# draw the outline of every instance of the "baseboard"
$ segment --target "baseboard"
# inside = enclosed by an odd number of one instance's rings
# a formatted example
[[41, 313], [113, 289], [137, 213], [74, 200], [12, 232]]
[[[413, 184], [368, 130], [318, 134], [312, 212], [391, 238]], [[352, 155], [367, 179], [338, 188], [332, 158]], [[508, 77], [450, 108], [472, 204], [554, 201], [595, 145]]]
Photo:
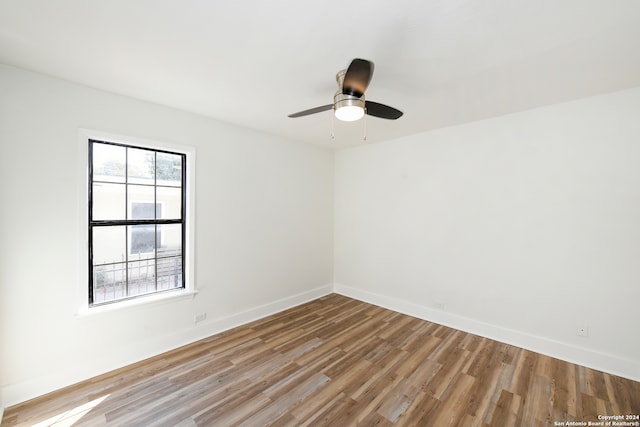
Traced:
[[329, 284], [323, 286], [291, 296], [290, 296], [237, 313], [228, 317], [216, 319], [210, 322], [202, 324], [203, 328], [198, 328], [198, 335], [192, 338], [189, 343], [197, 341], [218, 333], [243, 325], [279, 312], [330, 294], [333, 292], [333, 285]]
[[198, 327], [175, 332], [168, 336], [155, 337], [141, 343], [128, 355], [126, 360], [92, 360], [90, 364], [83, 366], [74, 366], [73, 372], [58, 370], [49, 375], [32, 379], [19, 383], [5, 386], [0, 391], [0, 402], [7, 408], [65, 387], [166, 352], [211, 336], [224, 331], [268, 316], [329, 294], [333, 292], [333, 285], [330, 284], [261, 305], [223, 318], [213, 319], [207, 322], [200, 323]]
[[334, 292], [352, 298], [379, 306], [398, 312], [484, 337], [573, 363], [636, 381], [640, 381], [640, 361], [625, 359], [618, 356], [568, 344], [496, 325], [482, 322], [462, 316], [430, 308], [396, 298], [370, 292], [340, 284], [334, 284]]

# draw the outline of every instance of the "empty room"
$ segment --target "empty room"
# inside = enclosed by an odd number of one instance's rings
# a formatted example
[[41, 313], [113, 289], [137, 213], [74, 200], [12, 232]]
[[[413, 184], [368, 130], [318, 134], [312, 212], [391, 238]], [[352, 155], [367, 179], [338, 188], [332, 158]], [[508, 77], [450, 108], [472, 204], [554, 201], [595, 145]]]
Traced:
[[640, 2], [633, 0], [343, 1], [59, 0], [0, 0], [0, 418], [2, 426], [640, 426]]

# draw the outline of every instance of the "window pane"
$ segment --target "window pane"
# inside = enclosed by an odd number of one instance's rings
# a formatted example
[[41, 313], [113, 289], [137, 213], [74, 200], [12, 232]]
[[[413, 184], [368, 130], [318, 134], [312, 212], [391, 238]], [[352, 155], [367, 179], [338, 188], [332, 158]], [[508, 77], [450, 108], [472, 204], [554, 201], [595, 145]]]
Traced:
[[130, 209], [129, 219], [155, 219], [154, 206], [154, 186], [130, 185], [128, 187], [128, 197]]
[[[134, 225], [129, 227], [130, 231], [130, 254], [132, 254], [131, 259], [143, 259], [155, 257], [156, 245], [156, 236], [158, 242], [161, 242], [162, 236], [160, 235], [161, 231], [158, 226], [157, 237], [155, 234], [157, 225]], [[135, 254], [138, 258], [134, 257]]]
[[120, 263], [114, 265], [96, 266], [93, 270], [93, 302], [96, 303], [104, 302], [126, 297], [126, 263]]
[[94, 227], [92, 236], [93, 244], [93, 265], [97, 265], [104, 264], [121, 262], [126, 261], [126, 227], [122, 226], [113, 226], [111, 227]]
[[157, 201], [159, 210], [158, 214], [160, 219], [181, 219], [182, 192], [181, 188], [171, 187], [157, 187]]
[[132, 296], [155, 292], [155, 260], [151, 259], [150, 260], [131, 262], [129, 263], [128, 274], [128, 296]]
[[182, 286], [182, 257], [169, 257], [167, 258], [161, 258], [157, 260], [158, 290], [178, 288]]
[[96, 181], [104, 181], [125, 183], [125, 178], [126, 148], [107, 144], [93, 143], [93, 179]]
[[128, 172], [128, 182], [136, 184], [147, 184], [154, 185], [154, 172], [155, 168], [154, 163], [154, 152], [152, 151], [132, 148], [128, 148], [127, 168]]
[[125, 185], [121, 184], [94, 183], [92, 191], [93, 209], [93, 220], [120, 220], [125, 219], [126, 208], [125, 203]]
[[182, 229], [180, 224], [164, 224], [162, 225], [158, 225], [160, 238], [158, 248], [158, 257], [176, 256], [182, 253]]
[[157, 183], [158, 185], [177, 186], [181, 186], [182, 168], [182, 156], [168, 153], [157, 153], [156, 161], [157, 161], [156, 167]]

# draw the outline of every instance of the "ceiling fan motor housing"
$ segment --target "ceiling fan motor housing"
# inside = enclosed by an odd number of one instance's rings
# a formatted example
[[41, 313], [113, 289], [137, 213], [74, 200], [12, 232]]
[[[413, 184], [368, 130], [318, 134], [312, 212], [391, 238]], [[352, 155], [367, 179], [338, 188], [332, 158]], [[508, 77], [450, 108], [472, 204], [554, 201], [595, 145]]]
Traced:
[[334, 98], [334, 109], [336, 110], [343, 107], [354, 106], [359, 107], [363, 109], [365, 108], [365, 99], [364, 95], [361, 97], [355, 97], [357, 96], [343, 94], [341, 90], [340, 90], [335, 93]]

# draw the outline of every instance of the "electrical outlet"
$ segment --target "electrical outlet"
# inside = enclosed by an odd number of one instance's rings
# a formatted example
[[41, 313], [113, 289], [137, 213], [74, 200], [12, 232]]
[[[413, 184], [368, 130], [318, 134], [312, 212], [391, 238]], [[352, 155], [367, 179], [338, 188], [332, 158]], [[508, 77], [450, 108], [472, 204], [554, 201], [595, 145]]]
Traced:
[[445, 304], [443, 302], [439, 301], [434, 301], [434, 307], [438, 309], [443, 310], [445, 309]]
[[589, 329], [587, 324], [583, 324], [577, 328], [577, 335], [585, 338], [589, 336]]
[[194, 323], [199, 323], [205, 320], [207, 315], [206, 312], [204, 313], [196, 314], [194, 317]]

